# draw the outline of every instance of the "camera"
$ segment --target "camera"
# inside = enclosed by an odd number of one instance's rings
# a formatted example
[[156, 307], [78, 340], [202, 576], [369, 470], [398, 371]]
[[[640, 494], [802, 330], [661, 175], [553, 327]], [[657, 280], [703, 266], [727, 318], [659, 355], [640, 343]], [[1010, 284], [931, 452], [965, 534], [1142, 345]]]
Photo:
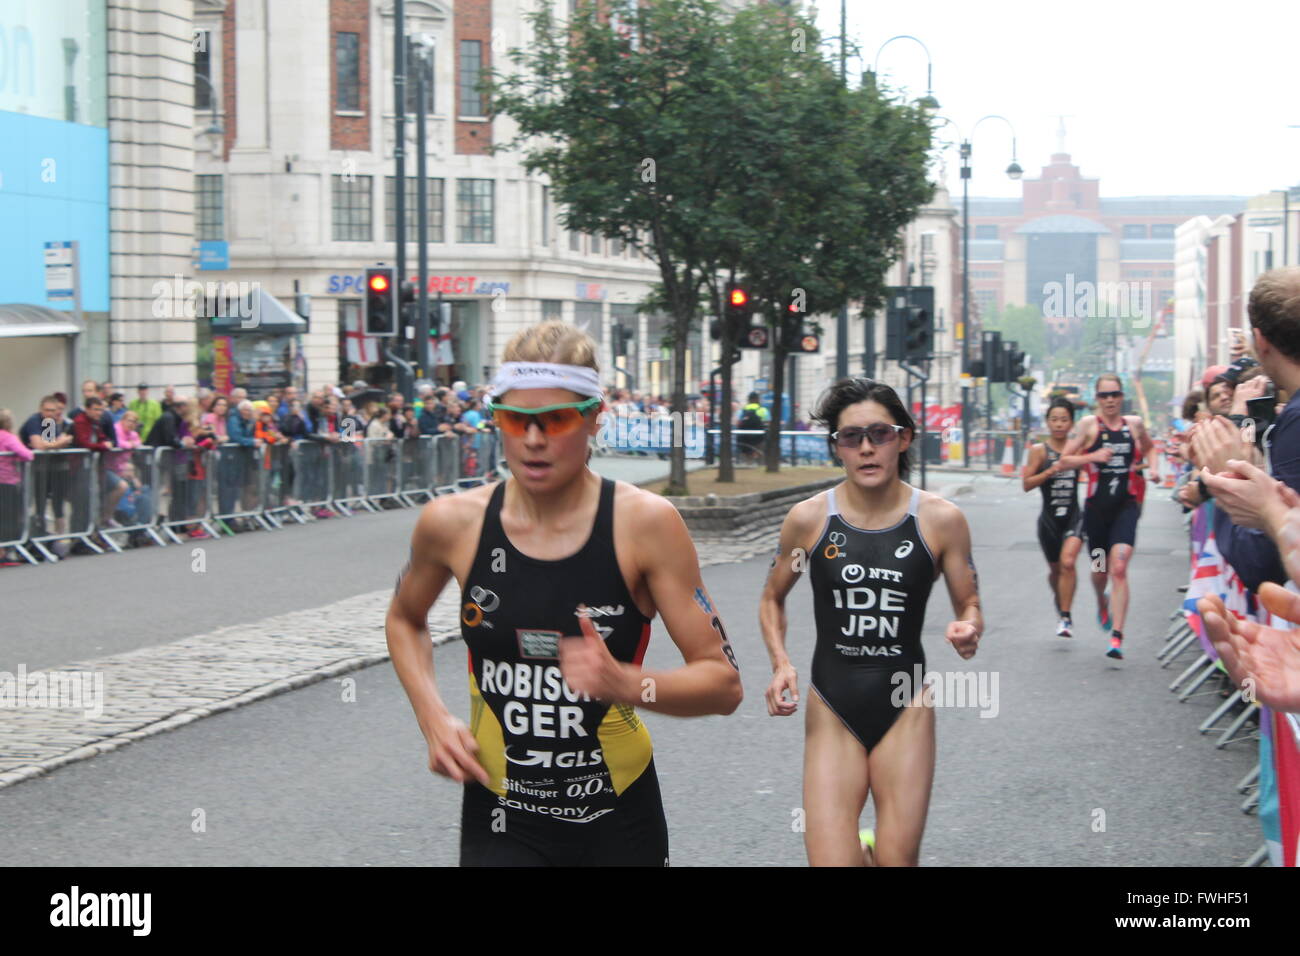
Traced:
[[1233, 386], [1235, 389], [1242, 374], [1249, 369], [1259, 364], [1256, 360], [1248, 355], [1243, 355], [1231, 364], [1223, 374], [1218, 378]]
[[1257, 442], [1261, 440], [1264, 432], [1274, 423], [1277, 417], [1276, 408], [1277, 399], [1275, 391], [1270, 391], [1270, 393], [1256, 398], [1247, 400], [1246, 404], [1247, 410], [1246, 417], [1254, 420]]

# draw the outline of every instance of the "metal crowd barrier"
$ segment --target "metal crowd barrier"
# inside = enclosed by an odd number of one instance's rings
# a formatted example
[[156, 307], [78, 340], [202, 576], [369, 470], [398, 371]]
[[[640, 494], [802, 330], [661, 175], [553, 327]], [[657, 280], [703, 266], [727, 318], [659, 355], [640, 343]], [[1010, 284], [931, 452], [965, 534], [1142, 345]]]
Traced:
[[11, 550], [25, 562], [58, 561], [76, 541], [95, 553], [120, 552], [128, 541], [147, 539], [161, 546], [195, 536], [233, 533], [229, 523], [239, 518], [270, 531], [287, 521], [306, 522], [309, 516], [349, 515], [358, 510], [378, 511], [386, 505], [414, 506], [438, 494], [451, 493], [502, 477], [502, 451], [494, 431], [409, 438], [327, 442], [303, 440], [252, 447], [229, 442], [211, 449], [143, 446], [100, 453], [82, 449], [35, 452], [30, 463], [11, 453], [0, 453], [0, 552]]
[[454, 493], [457, 489], [458, 474], [460, 463], [459, 444], [455, 435], [449, 434], [441, 434], [437, 436], [429, 436], [434, 443], [434, 475], [433, 486], [435, 494], [443, 494]]
[[90, 480], [93, 468], [92, 453], [84, 449], [66, 449], [55, 451], [36, 451], [31, 466], [33, 496], [27, 540], [46, 560], [55, 561], [61, 557], [56, 541], [68, 546], [73, 540], [82, 543], [96, 553], [103, 553], [103, 549], [90, 538], [96, 529], [94, 519], [97, 508], [96, 482]]
[[337, 516], [342, 513], [331, 504], [334, 470], [332, 463], [334, 444], [320, 441], [302, 440], [294, 443], [292, 455], [294, 469], [293, 496], [301, 507], [318, 516], [322, 510]]
[[398, 499], [408, 506], [412, 506], [432, 498], [435, 483], [436, 441], [430, 436], [399, 440]]
[[[1177, 693], [1180, 704], [1194, 697], [1212, 696], [1231, 687], [1226, 671], [1219, 662], [1203, 650], [1204, 646], [1189, 621], [1190, 612], [1181, 603], [1170, 615], [1171, 623], [1164, 636], [1157, 658], [1164, 669], [1189, 650], [1196, 652], [1196, 660], [1184, 669], [1169, 686], [1169, 692]], [[1260, 715], [1259, 703], [1245, 699], [1241, 689], [1235, 687], [1199, 725], [1198, 730], [1202, 736], [1216, 729], [1224, 718], [1233, 717], [1215, 742], [1216, 749], [1222, 749], [1233, 743], [1260, 739], [1259, 731], [1241, 733], [1253, 716]], [[1260, 767], [1259, 762], [1237, 785], [1238, 792], [1247, 795], [1240, 808], [1243, 813], [1249, 814], [1258, 810]], [[1262, 866], [1268, 857], [1267, 843], [1251, 856], [1244, 867]], [[1198, 691], [1207, 681], [1216, 676], [1222, 678], [1210, 691]]]
[[212, 519], [228, 533], [234, 534], [227, 523], [235, 519], [246, 519], [255, 522], [268, 530], [277, 525], [266, 515], [266, 487], [263, 451], [268, 449], [228, 442], [220, 445], [214, 450], [216, 480], [212, 488], [216, 498], [216, 507], [211, 512]]
[[480, 431], [472, 434], [456, 435], [459, 455], [459, 477], [457, 483], [458, 487], [465, 488], [485, 484], [496, 471], [496, 432]]
[[394, 438], [387, 439], [366, 439], [364, 443], [365, 469], [365, 483], [367, 500], [373, 505], [382, 507], [383, 502], [401, 502], [401, 475], [402, 457], [399, 453], [399, 440]]
[[301, 523], [307, 522], [302, 508], [293, 497], [294, 466], [291, 443], [283, 440], [262, 448], [260, 453], [263, 487], [263, 516], [276, 527], [282, 527], [285, 521], [291, 520]]
[[0, 549], [11, 549], [27, 562], [34, 565], [37, 561], [28, 548], [28, 516], [32, 509], [32, 485], [29, 473], [29, 463], [12, 452], [0, 452], [0, 511]]
[[349, 516], [357, 510], [378, 511], [377, 507], [369, 502], [366, 495], [364, 439], [344, 439], [332, 445], [331, 457], [334, 480], [332, 502], [336, 509]]
[[202, 536], [217, 537], [217, 532], [212, 522], [211, 491], [213, 480], [211, 473], [216, 456], [201, 448], [182, 448], [160, 447], [155, 449], [156, 486], [161, 489], [159, 503], [160, 516], [165, 516], [159, 523], [164, 533], [175, 543], [182, 543], [181, 531], [192, 537]]
[[96, 455], [106, 499], [101, 517], [102, 522], [98, 530], [101, 539], [115, 551], [119, 552], [123, 549], [114, 536], [143, 534], [161, 546], [166, 543], [155, 525], [157, 510], [155, 448], [143, 445], [134, 449], [109, 452]]

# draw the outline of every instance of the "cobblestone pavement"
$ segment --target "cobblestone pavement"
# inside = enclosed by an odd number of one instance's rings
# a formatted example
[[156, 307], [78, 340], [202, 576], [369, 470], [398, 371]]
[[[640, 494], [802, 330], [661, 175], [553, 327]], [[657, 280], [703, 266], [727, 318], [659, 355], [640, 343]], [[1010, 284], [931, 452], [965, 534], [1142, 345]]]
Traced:
[[[16, 675], [0, 675], [0, 788], [216, 713], [388, 659], [384, 630], [384, 617], [392, 591], [378, 590], [306, 610], [287, 613], [154, 646], [29, 673], [21, 687]], [[95, 715], [85, 698], [77, 698], [78, 707], [25, 706], [32, 701], [33, 674], [36, 682], [53, 686], [56, 675], [90, 674], [92, 682], [102, 680], [102, 706]], [[695, 539], [702, 566], [739, 562], [775, 547], [776, 526], [748, 541], [696, 534]], [[458, 638], [459, 590], [452, 584], [431, 609], [428, 626], [436, 644]]]

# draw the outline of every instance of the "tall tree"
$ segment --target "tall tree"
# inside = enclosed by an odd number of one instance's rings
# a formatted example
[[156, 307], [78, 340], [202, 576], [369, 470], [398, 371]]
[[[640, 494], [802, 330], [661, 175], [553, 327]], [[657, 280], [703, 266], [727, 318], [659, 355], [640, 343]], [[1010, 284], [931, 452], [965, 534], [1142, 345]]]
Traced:
[[[673, 412], [685, 413], [685, 343], [709, 305], [719, 304], [729, 275], [743, 275], [772, 325], [775, 306], [802, 290], [805, 306], [825, 313], [854, 298], [873, 311], [880, 304], [885, 269], [896, 253], [899, 228], [928, 196], [923, 162], [930, 131], [922, 116], [909, 108], [892, 106], [870, 91], [846, 91], [819, 52], [816, 27], [801, 14], [762, 4], [726, 17], [714, 0], [656, 0], [633, 8], [624, 0], [605, 4], [582, 3], [566, 23], [556, 20], [547, 4], [528, 16], [534, 36], [528, 47], [510, 52], [516, 71], [492, 75], [492, 109], [515, 120], [519, 133], [497, 149], [524, 149], [526, 169], [546, 174], [566, 228], [622, 239], [645, 253], [659, 268], [658, 294], [672, 317], [668, 338], [673, 348]], [[668, 493], [686, 493], [684, 448], [673, 447]], [[730, 401], [722, 404], [723, 452], [729, 450]], [[784, 352], [777, 351], [773, 370], [779, 395]], [[724, 322], [724, 368], [733, 343]]]
[[[582, 3], [566, 23], [554, 18], [548, 3], [528, 16], [534, 38], [526, 48], [510, 51], [517, 72], [492, 76], [493, 109], [517, 122], [518, 135], [497, 149], [524, 148], [526, 169], [547, 174], [565, 228], [621, 239], [644, 253], [658, 266], [662, 296], [672, 317], [670, 337], [673, 345], [673, 412], [685, 413], [685, 352], [689, 332], [698, 324], [700, 295], [724, 266], [719, 254], [735, 242], [728, 235], [736, 227], [718, 214], [720, 198], [735, 187], [731, 180], [738, 154], [747, 148], [735, 119], [748, 91], [738, 83], [734, 52], [720, 8], [710, 0], [661, 0], [633, 9], [624, 1], [605, 5]], [[672, 447], [669, 493], [686, 493], [684, 447]]]

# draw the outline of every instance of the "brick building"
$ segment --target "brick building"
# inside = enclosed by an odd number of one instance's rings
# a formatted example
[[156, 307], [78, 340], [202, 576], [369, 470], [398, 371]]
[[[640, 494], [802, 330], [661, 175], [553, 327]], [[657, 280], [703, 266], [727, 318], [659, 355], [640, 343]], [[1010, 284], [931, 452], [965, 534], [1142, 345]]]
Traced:
[[970, 260], [972, 301], [984, 310], [1015, 305], [1039, 305], [1057, 333], [1064, 334], [1081, 316], [1075, 308], [1056, 309], [1050, 295], [1084, 287], [1082, 283], [1118, 285], [1133, 292], [1132, 312], [1158, 313], [1174, 295], [1175, 229], [1191, 217], [1237, 213], [1245, 204], [1244, 196], [1147, 196], [1103, 198], [1098, 178], [1084, 177], [1067, 152], [1056, 152], [1037, 178], [1024, 178], [1021, 199], [970, 199], [971, 237]]

